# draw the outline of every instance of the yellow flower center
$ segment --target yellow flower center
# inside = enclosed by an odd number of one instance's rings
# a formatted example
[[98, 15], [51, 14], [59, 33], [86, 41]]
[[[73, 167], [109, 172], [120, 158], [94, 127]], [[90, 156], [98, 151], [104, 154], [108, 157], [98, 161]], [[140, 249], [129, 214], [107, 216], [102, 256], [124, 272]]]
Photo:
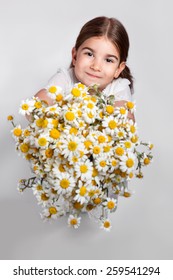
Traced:
[[104, 143], [106, 140], [105, 136], [101, 135], [98, 137], [98, 142], [100, 143]]
[[109, 221], [105, 221], [104, 223], [104, 227], [107, 228], [109, 228], [111, 224], [110, 223]]
[[22, 106], [21, 106], [24, 111], [25, 109], [25, 111], [29, 109], [29, 105], [27, 104], [22, 104]]
[[138, 137], [136, 136], [134, 136], [130, 139], [132, 143], [136, 143], [138, 141]]
[[79, 83], [78, 86], [78, 88], [84, 89], [85, 87], [85, 85], [81, 83]]
[[147, 165], [150, 163], [150, 159], [149, 158], [145, 158], [144, 160], [144, 164]]
[[136, 131], [135, 125], [134, 127], [133, 124], [130, 128], [130, 132], [133, 133], [137, 132]]
[[87, 108], [92, 109], [94, 108], [94, 104], [92, 103], [88, 103], [87, 106]]
[[70, 141], [68, 144], [68, 150], [73, 151], [75, 151], [77, 148], [78, 144], [74, 141]]
[[20, 137], [22, 133], [22, 130], [20, 128], [16, 128], [13, 130], [13, 134], [18, 137]]
[[54, 119], [51, 121], [54, 127], [54, 128], [58, 126], [58, 122], [59, 123], [57, 119]]
[[126, 109], [123, 107], [121, 107], [120, 110], [120, 114], [123, 115], [126, 113]]
[[69, 187], [70, 183], [68, 179], [62, 179], [60, 182], [60, 184], [61, 188], [66, 189]]
[[65, 118], [69, 121], [73, 121], [75, 118], [75, 116], [73, 112], [68, 111], [65, 115]]
[[98, 172], [96, 168], [93, 168], [92, 176], [94, 177], [98, 176]]
[[47, 157], [48, 158], [52, 158], [53, 154], [53, 150], [49, 148], [45, 151], [46, 158]]
[[43, 189], [42, 185], [37, 185], [36, 190], [39, 191], [43, 190]]
[[106, 111], [108, 114], [112, 114], [114, 111], [114, 107], [110, 105], [106, 106]]
[[93, 112], [89, 112], [88, 114], [87, 112], [87, 116], [92, 119], [94, 116], [92, 113]]
[[74, 208], [79, 210], [79, 209], [83, 208], [83, 205], [81, 203], [77, 202], [76, 201], [73, 205]]
[[115, 153], [119, 156], [122, 156], [124, 153], [124, 149], [122, 147], [118, 147], [115, 149]]
[[97, 101], [96, 97], [92, 96], [91, 99], [94, 103]]
[[116, 160], [112, 160], [112, 162], [111, 162], [113, 167], [117, 166], [117, 161]]
[[118, 137], [123, 137], [124, 136], [124, 132], [120, 131], [118, 133]]
[[81, 91], [77, 88], [73, 88], [71, 91], [72, 95], [75, 97], [79, 97], [81, 95]]
[[50, 198], [44, 193], [42, 193], [41, 196], [41, 200], [46, 201]]
[[129, 168], [131, 168], [134, 164], [134, 163], [133, 159], [129, 158], [126, 162], [126, 166]]
[[39, 146], [43, 146], [42, 147], [47, 145], [47, 139], [43, 137], [42, 137], [40, 138], [39, 138], [38, 142]]
[[126, 104], [128, 109], [133, 109], [134, 107], [134, 103], [129, 101], [128, 100], [127, 104]]
[[74, 218], [70, 220], [70, 223], [72, 226], [77, 225], [77, 219]]
[[108, 209], [113, 209], [115, 207], [115, 203], [112, 201], [108, 201], [107, 206]]
[[84, 196], [86, 194], [87, 190], [85, 186], [82, 186], [80, 189], [80, 190], [79, 194], [82, 196]]
[[49, 92], [53, 94], [56, 93], [57, 89], [55, 86], [51, 86], [49, 89]]
[[87, 150], [88, 149], [89, 149], [92, 144], [92, 142], [88, 140], [86, 140], [85, 142], [84, 140], [84, 144]]
[[130, 148], [131, 148], [132, 144], [131, 146], [131, 142], [126, 141], [124, 144], [126, 149], [127, 147], [127, 149]]
[[129, 178], [133, 178], [134, 175], [133, 172], [130, 172], [129, 174]]
[[95, 146], [93, 149], [93, 153], [95, 154], [99, 154], [101, 149], [100, 148], [99, 146]]
[[110, 129], [114, 129], [118, 126], [117, 125], [116, 121], [112, 120], [110, 121], [109, 121], [108, 126]]
[[104, 152], [109, 152], [111, 148], [110, 146], [106, 146], [103, 148]]
[[81, 165], [80, 168], [81, 173], [86, 173], [88, 171], [88, 167], [85, 165]]
[[24, 132], [24, 136], [26, 136], [26, 137], [30, 135], [30, 131], [26, 129]]
[[54, 207], [49, 207], [49, 211], [50, 215], [53, 215], [57, 213], [57, 209]]
[[10, 114], [7, 118], [8, 121], [12, 121], [13, 120], [13, 116], [11, 115]]
[[29, 145], [25, 143], [24, 143], [22, 144], [21, 144], [20, 148], [21, 152], [26, 153], [27, 153], [29, 149]]
[[50, 134], [50, 138], [51, 137], [54, 139], [58, 139], [60, 136], [60, 132], [55, 128], [51, 129], [51, 130], [49, 134]]
[[99, 197], [97, 198], [96, 198], [93, 200], [94, 204], [98, 205], [99, 204], [101, 203], [101, 198]]
[[42, 107], [42, 103], [40, 101], [36, 101], [34, 105], [36, 109], [37, 108], [38, 109]]
[[123, 196], [127, 198], [131, 196], [132, 195], [128, 192], [124, 192]]
[[101, 167], [105, 167], [106, 165], [106, 161], [100, 161], [100, 163], [99, 163]]
[[59, 102], [63, 100], [63, 95], [62, 94], [58, 94], [56, 97], [56, 101]]
[[65, 172], [65, 169], [63, 164], [60, 164], [59, 167], [59, 171], [61, 172]]
[[72, 160], [74, 164], [75, 163], [78, 162], [78, 158], [74, 156], [73, 158], [72, 156]]
[[69, 132], [71, 133], [69, 134], [73, 134], [76, 135], [78, 131], [78, 129], [74, 127], [71, 127]]
[[149, 147], [150, 150], [153, 149], [154, 145], [152, 144], [150, 144]]

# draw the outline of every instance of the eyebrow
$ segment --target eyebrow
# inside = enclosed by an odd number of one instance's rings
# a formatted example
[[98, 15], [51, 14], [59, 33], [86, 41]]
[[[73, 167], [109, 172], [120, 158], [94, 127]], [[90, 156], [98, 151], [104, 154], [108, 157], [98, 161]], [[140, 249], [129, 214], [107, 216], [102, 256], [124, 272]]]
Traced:
[[[117, 56], [111, 54], [107, 54], [106, 57], [112, 57], [116, 59], [118, 61], [119, 60]], [[92, 48], [88, 47], [84, 47], [83, 49], [82, 47], [82, 50], [86, 50], [87, 49], [93, 52], [95, 52]]]

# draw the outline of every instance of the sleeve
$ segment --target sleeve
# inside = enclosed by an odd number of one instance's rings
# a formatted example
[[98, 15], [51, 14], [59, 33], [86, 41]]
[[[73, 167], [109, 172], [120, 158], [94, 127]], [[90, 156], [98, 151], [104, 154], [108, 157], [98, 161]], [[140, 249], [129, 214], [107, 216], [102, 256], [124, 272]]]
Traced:
[[56, 85], [62, 88], [64, 92], [66, 91], [69, 84], [68, 78], [65, 72], [66, 71], [61, 70], [63, 69], [58, 69], [56, 73], [49, 79], [47, 84], [46, 84], [45, 88], [50, 85]]
[[115, 84], [113, 89], [112, 90], [115, 94], [115, 100], [121, 100], [132, 101], [132, 94], [130, 88], [130, 81], [127, 79], [123, 78], [119, 78], [119, 79], [115, 81]]

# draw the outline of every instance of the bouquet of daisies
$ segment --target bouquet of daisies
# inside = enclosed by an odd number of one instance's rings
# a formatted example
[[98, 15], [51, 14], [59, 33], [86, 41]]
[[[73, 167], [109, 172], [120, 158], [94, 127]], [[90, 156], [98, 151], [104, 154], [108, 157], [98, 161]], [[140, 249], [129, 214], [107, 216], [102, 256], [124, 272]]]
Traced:
[[[152, 158], [151, 150], [153, 145], [149, 143], [144, 143], [139, 140], [136, 123], [128, 119], [128, 112], [134, 113], [135, 109], [135, 103], [131, 102], [127, 102], [124, 107], [114, 107], [115, 100], [113, 95], [106, 97], [104, 93], [100, 93], [97, 86], [88, 87], [78, 82], [69, 92], [63, 92], [62, 88], [55, 85], [50, 85], [47, 89], [47, 93], [54, 101], [52, 106], [48, 106], [46, 102], [34, 97], [30, 100], [22, 101], [19, 112], [24, 115], [28, 115], [31, 120], [29, 124], [26, 128], [22, 129], [20, 125], [15, 125], [12, 116], [7, 117], [13, 124], [12, 134], [15, 140], [17, 151], [29, 162], [33, 176], [28, 179], [22, 179], [19, 183], [19, 190], [22, 191], [27, 188], [32, 188], [39, 204], [41, 204], [43, 209], [42, 214], [43, 219], [48, 220], [56, 219], [61, 216], [68, 215], [68, 224], [76, 229], [80, 224], [82, 212], [87, 212], [90, 217], [94, 217], [100, 224], [101, 228], [108, 230], [111, 228], [110, 213], [116, 210], [119, 196], [129, 197], [131, 193], [128, 188], [127, 182], [134, 177], [143, 178], [142, 168], [150, 163]], [[142, 145], [145, 146], [145, 151], [140, 152], [137, 148]]]

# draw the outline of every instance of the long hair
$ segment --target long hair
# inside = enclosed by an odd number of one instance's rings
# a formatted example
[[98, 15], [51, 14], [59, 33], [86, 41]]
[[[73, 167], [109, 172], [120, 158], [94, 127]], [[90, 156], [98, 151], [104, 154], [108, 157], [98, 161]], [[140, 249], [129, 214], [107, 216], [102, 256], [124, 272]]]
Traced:
[[[122, 62], [126, 62], [127, 60], [130, 42], [129, 44], [129, 38], [126, 30], [120, 21], [114, 18], [110, 18], [102, 16], [101, 17], [97, 17], [87, 22], [81, 29], [76, 41], [75, 46], [74, 46], [76, 50], [82, 45], [84, 41], [92, 37], [98, 37], [105, 36], [115, 45], [119, 52], [120, 58], [120, 63]], [[127, 78], [130, 82], [130, 86], [132, 93], [133, 91], [133, 77], [130, 70], [128, 66], [126, 65], [124, 69], [120, 74], [120, 77], [125, 78]], [[71, 63], [70, 67], [73, 67], [73, 64]]]

